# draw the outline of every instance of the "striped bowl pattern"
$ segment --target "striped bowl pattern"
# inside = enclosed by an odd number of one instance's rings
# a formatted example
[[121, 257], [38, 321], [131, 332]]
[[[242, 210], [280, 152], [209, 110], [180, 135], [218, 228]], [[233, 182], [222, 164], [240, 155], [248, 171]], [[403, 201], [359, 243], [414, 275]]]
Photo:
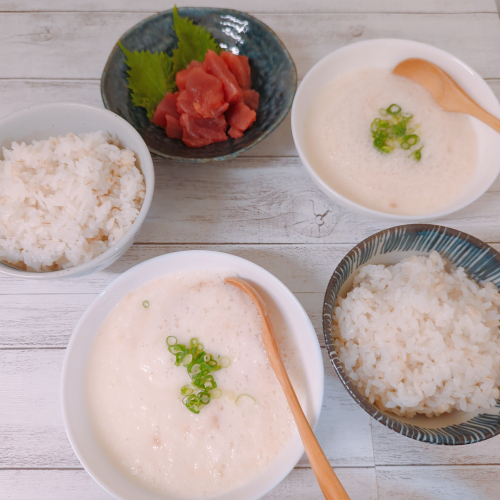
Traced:
[[450, 424], [449, 419], [446, 425], [425, 425], [425, 420], [432, 422], [435, 418], [417, 417], [419, 425], [408, 424], [411, 419], [401, 419], [396, 415], [385, 413], [370, 403], [357, 389], [350, 379], [335, 350], [332, 332], [332, 317], [337, 297], [344, 283], [358, 268], [369, 261], [379, 263], [376, 259], [387, 260], [387, 254], [393, 254], [396, 262], [413, 254], [425, 255], [435, 250], [457, 267], [463, 267], [469, 277], [477, 281], [490, 281], [500, 288], [500, 254], [490, 246], [465, 233], [445, 227], [425, 224], [413, 224], [394, 227], [374, 234], [357, 245], [342, 259], [331, 278], [326, 291], [323, 310], [323, 327], [326, 345], [332, 363], [340, 379], [349, 393], [358, 404], [377, 421], [404, 436], [428, 443], [446, 445], [457, 445], [468, 444], [488, 439], [500, 433], [500, 400], [497, 401], [496, 407], [478, 415], [474, 412], [468, 420]]

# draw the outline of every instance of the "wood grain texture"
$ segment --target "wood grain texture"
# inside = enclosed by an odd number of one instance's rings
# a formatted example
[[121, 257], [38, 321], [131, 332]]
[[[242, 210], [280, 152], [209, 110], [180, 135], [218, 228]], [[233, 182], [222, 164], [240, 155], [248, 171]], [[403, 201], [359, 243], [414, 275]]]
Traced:
[[[64, 429], [60, 408], [60, 375], [65, 351], [61, 349], [9, 349], [0, 351], [0, 400], [2, 404], [0, 415], [0, 468], [56, 468], [79, 467], [79, 462], [72, 450]], [[323, 360], [325, 368], [325, 397], [321, 416], [315, 433], [331, 463], [341, 467], [374, 465], [371, 440], [370, 418], [350, 397], [335, 374], [330, 362], [324, 352]], [[308, 466], [306, 459], [302, 458], [299, 463], [303, 466]]]
[[[484, 77], [500, 78], [500, 68], [496, 60], [500, 43], [500, 31], [498, 27], [498, 15], [493, 13], [449, 14], [333, 14], [329, 13], [300, 16], [293, 14], [274, 14], [260, 13], [256, 16], [270, 26], [280, 37], [295, 61], [299, 78], [303, 77], [315, 62], [336, 49], [353, 42], [377, 38], [402, 38], [415, 40], [434, 45], [450, 52], [468, 63]], [[3, 78], [99, 79], [108, 56], [116, 42], [123, 33], [152, 13], [37, 12], [33, 13], [0, 13], [0, 25], [2, 29], [2, 50], [0, 54], [0, 64]]]
[[[169, 252], [199, 248], [222, 251], [248, 258], [272, 272], [292, 290], [307, 311], [322, 343], [321, 313], [324, 290], [337, 263], [353, 245], [369, 235], [392, 224], [382, 224], [349, 214], [325, 198], [313, 185], [297, 158], [288, 117], [278, 130], [242, 158], [224, 164], [197, 166], [179, 165], [156, 159], [157, 185], [152, 209], [138, 241], [121, 260], [106, 270], [84, 278], [39, 283], [0, 277], [0, 498], [11, 500], [107, 500], [111, 498], [82, 469], [67, 439], [62, 422], [59, 399], [60, 374], [65, 347], [74, 325], [92, 298], [121, 273], [144, 260]], [[393, 37], [419, 40], [449, 51], [476, 69], [500, 98], [500, 26], [494, 0], [316, 0], [312, 1], [282, 0], [245, 2], [241, 0], [198, 0], [197, 5], [230, 7], [252, 12], [278, 33], [296, 61], [300, 79], [321, 57], [349, 43], [372, 38]], [[173, 7], [161, 0], [0, 0], [0, 22], [2, 46], [0, 53], [0, 117], [32, 104], [68, 100], [102, 106], [99, 88], [101, 72], [111, 48], [123, 32], [152, 13]], [[323, 348], [325, 372], [325, 399], [316, 434], [352, 500], [497, 500], [500, 496], [500, 436], [482, 443], [454, 448], [425, 445], [400, 436], [374, 421], [351, 399], [338, 379]], [[472, 206], [438, 223], [468, 232], [487, 242], [500, 242], [500, 228], [498, 224], [500, 180]], [[319, 500], [323, 498], [304, 456], [296, 469], [264, 500]], [[192, 5], [192, 1], [180, 0], [177, 5]]]
[[[4, 500], [106, 500], [113, 499], [83, 470], [12, 470], [4, 471], [0, 470], [0, 497]], [[262, 500], [323, 500], [311, 469], [294, 469], [287, 478], [271, 492], [264, 496]], [[375, 468], [363, 468], [357, 469], [344, 468], [335, 470], [343, 482], [352, 500], [378, 500], [375, 473]]]
[[[371, 0], [319, 0], [307, 2], [300, 0], [276, 0], [249, 4], [246, 0], [197, 0], [196, 6], [228, 8], [253, 12], [284, 12], [288, 13], [331, 12], [374, 12], [459, 13], [482, 12], [496, 12], [494, 0], [379, 0], [375, 3]], [[174, 2], [167, 2], [159, 0], [97, 0], [44, 0], [42, 4], [39, 0], [0, 0], [0, 11], [8, 12], [37, 11], [97, 11], [134, 12], [151, 12], [160, 11], [172, 8]], [[175, 2], [179, 7], [193, 5], [192, 0], [179, 0]]]
[[[352, 245], [229, 245], [133, 245], [120, 260], [103, 271], [80, 278], [72, 278], [61, 280], [48, 280], [41, 282], [1, 276], [0, 294], [39, 294], [59, 293], [63, 294], [74, 293], [98, 293], [120, 274], [134, 266], [151, 258], [176, 251], [201, 249], [225, 252], [245, 258], [263, 267], [272, 273], [294, 292], [306, 293], [315, 292], [324, 294], [328, 282], [336, 266], [343, 256], [348, 252]], [[6, 314], [7, 308], [3, 307], [0, 295], [0, 307]]]
[[[297, 158], [238, 158], [229, 162], [200, 165], [178, 164], [161, 159], [155, 159], [156, 181], [155, 192], [150, 210], [137, 241], [144, 243], [356, 243], [374, 233], [396, 224], [389, 222], [380, 222], [356, 215], [340, 207], [318, 190]], [[442, 219], [438, 219], [434, 222], [467, 232], [485, 241], [500, 241], [500, 228], [497, 222], [500, 209], [500, 179], [497, 179], [489, 191], [474, 203], [462, 210]]]
[[375, 464], [380, 466], [413, 465], [456, 465], [479, 464], [500, 465], [500, 435], [482, 442], [463, 446], [440, 446], [418, 442], [412, 439], [400, 435], [373, 420], [371, 426]]
[[17, 348], [56, 347], [65, 348], [74, 327], [86, 308], [96, 295], [92, 294], [41, 294], [39, 295], [27, 295], [1, 296], [0, 301], [0, 326], [0, 347]]
[[[251, 261], [266, 269], [277, 277], [294, 293], [315, 293], [324, 294], [328, 283], [338, 263], [352, 247], [352, 244], [310, 245], [229, 245], [133, 245], [119, 261], [103, 271], [95, 273], [87, 277], [39, 282], [2, 276], [0, 280], [0, 312], [7, 316], [8, 309], [3, 304], [2, 295], [45, 294], [99, 293], [120, 274], [134, 266], [151, 258], [172, 252], [197, 249], [219, 251], [242, 257]], [[314, 326], [319, 327], [319, 318], [313, 319]], [[500, 244], [492, 244], [493, 248], [500, 251]], [[319, 310], [315, 308], [316, 314], [320, 314]], [[316, 299], [312, 299], [316, 305]]]
[[500, 466], [472, 466], [470, 467], [395, 467], [387, 468], [377, 467], [376, 471], [379, 496], [381, 500], [470, 500], [498, 500], [500, 488]]

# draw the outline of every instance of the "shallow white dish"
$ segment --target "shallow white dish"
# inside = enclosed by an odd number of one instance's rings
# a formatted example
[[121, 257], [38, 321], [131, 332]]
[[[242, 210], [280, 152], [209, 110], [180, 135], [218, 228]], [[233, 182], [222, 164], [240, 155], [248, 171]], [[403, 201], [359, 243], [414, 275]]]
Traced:
[[[111, 309], [121, 301], [124, 296], [154, 279], [174, 272], [192, 270], [231, 270], [250, 282], [262, 295], [274, 317], [281, 316], [294, 338], [305, 374], [308, 401], [306, 415], [311, 425], [315, 426], [318, 420], [323, 399], [324, 381], [323, 361], [316, 334], [308, 316], [294, 295], [274, 276], [259, 266], [239, 257], [213, 251], [183, 251], [157, 257], [138, 265], [124, 273], [104, 289], [88, 308], [75, 328], [66, 351], [61, 378], [61, 399], [63, 418], [69, 439], [77, 456], [90, 475], [107, 491], [116, 498], [122, 500], [167, 500], [164, 496], [148, 491], [117, 469], [101, 449], [87, 417], [84, 394], [84, 374], [91, 345], [100, 325]], [[211, 500], [257, 500], [283, 480], [293, 468], [304, 451], [299, 435], [296, 430], [291, 440], [273, 463], [249, 483], [228, 493], [211, 498]]]
[[500, 135], [491, 128], [474, 118], [470, 118], [478, 139], [478, 166], [472, 181], [466, 190], [452, 203], [438, 211], [422, 215], [396, 215], [374, 210], [359, 204], [343, 196], [321, 179], [308, 158], [305, 140], [305, 129], [306, 117], [313, 102], [318, 93], [335, 78], [345, 73], [362, 68], [392, 68], [404, 59], [413, 58], [421, 58], [432, 62], [443, 69], [479, 104], [494, 115], [500, 117], [500, 104], [486, 82], [471, 68], [454, 56], [444, 51], [422, 43], [407, 40], [389, 39], [363, 41], [347, 46], [333, 52], [318, 62], [307, 74], [300, 85], [295, 97], [292, 109], [292, 131], [295, 144], [302, 162], [314, 182], [328, 197], [344, 207], [358, 214], [377, 219], [404, 222], [411, 222], [434, 219], [448, 215], [467, 206], [481, 196], [492, 184], [500, 171]]
[[102, 130], [116, 135], [124, 147], [129, 147], [136, 153], [137, 165], [145, 178], [146, 194], [139, 214], [129, 230], [115, 245], [89, 262], [64, 270], [49, 272], [31, 272], [20, 270], [0, 262], [0, 273], [16, 277], [38, 279], [36, 280], [81, 276], [106, 268], [123, 255], [133, 243], [145, 219], [150, 207], [153, 195], [155, 178], [151, 155], [144, 141], [138, 132], [125, 120], [111, 111], [90, 105], [68, 102], [58, 102], [32, 106], [8, 115], [0, 120], [0, 147], [11, 148], [12, 141], [30, 143], [34, 140], [45, 140], [52, 136], [66, 135], [71, 132], [77, 134]]

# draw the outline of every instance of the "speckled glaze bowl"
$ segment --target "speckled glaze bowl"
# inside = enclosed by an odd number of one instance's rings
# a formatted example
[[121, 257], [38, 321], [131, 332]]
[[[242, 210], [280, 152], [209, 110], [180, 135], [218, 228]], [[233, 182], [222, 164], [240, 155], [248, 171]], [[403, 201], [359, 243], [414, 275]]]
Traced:
[[500, 399], [495, 407], [488, 410], [472, 413], [457, 411], [437, 417], [416, 416], [412, 418], [403, 418], [381, 410], [369, 402], [358, 390], [349, 377], [335, 350], [332, 329], [332, 318], [338, 295], [343, 297], [351, 290], [354, 272], [364, 264], [394, 264], [413, 255], [429, 255], [433, 249], [455, 266], [464, 268], [468, 276], [476, 281], [490, 281], [500, 288], [500, 254], [490, 246], [467, 234], [446, 227], [423, 224], [413, 224], [394, 227], [374, 234], [357, 245], [344, 257], [335, 270], [326, 290], [323, 311], [323, 326], [326, 345], [332, 363], [340, 379], [351, 396], [373, 418], [387, 427], [404, 436], [427, 443], [446, 445], [459, 445], [479, 442], [500, 434]]
[[[229, 159], [248, 150], [270, 134], [283, 120], [290, 110], [297, 85], [297, 76], [294, 63], [285, 47], [273, 31], [263, 23], [250, 15], [236, 10], [209, 8], [179, 8], [180, 17], [188, 17], [211, 33], [222, 49], [247, 56], [252, 70], [252, 88], [259, 92], [260, 99], [256, 122], [239, 138], [198, 148], [189, 148], [180, 140], [168, 139], [165, 130], [149, 122], [144, 108], [136, 107], [132, 102], [126, 79], [128, 68], [123, 53], [117, 45], [113, 48], [103, 72], [101, 82], [101, 93], [105, 107], [116, 113], [132, 124], [141, 135], [152, 153], [175, 160], [196, 163]], [[120, 41], [129, 50], [172, 53], [177, 44], [177, 38], [173, 29], [173, 16], [172, 9], [147, 18], [132, 28], [121, 37]]]

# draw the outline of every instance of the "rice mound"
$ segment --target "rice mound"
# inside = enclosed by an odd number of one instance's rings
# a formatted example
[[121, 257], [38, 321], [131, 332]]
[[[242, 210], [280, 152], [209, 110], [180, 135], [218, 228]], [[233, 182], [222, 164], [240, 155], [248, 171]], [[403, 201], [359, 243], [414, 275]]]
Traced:
[[336, 350], [350, 377], [359, 390], [372, 404], [401, 416], [412, 417], [417, 413], [431, 416], [456, 410], [471, 412], [495, 406], [500, 394], [500, 337], [499, 333], [500, 295], [493, 283], [478, 284], [466, 276], [463, 268], [448, 268], [447, 264], [436, 251], [427, 257], [413, 256], [393, 266], [367, 265], [360, 268], [354, 279], [354, 287], [344, 299], [340, 298], [334, 312], [333, 332]]
[[0, 161], [0, 260], [19, 268], [31, 271], [51, 271], [65, 269], [87, 262], [101, 254], [117, 242], [128, 230], [138, 215], [145, 196], [145, 185], [143, 176], [135, 165], [136, 159], [133, 150], [121, 148], [116, 137], [106, 132], [98, 131], [85, 134], [54, 137], [41, 141], [33, 141], [31, 145], [12, 143], [11, 149], [3, 148], [4, 161]]

